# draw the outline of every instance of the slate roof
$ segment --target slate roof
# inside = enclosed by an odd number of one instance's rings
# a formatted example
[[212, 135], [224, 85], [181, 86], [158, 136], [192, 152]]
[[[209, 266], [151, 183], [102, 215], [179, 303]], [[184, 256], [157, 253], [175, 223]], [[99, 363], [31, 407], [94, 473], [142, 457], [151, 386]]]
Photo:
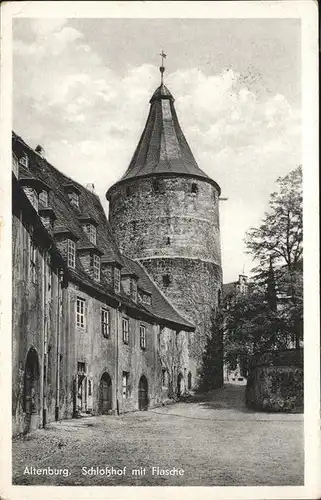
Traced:
[[128, 258], [123, 256], [126, 267], [131, 269], [139, 278], [139, 286], [144, 290], [152, 292], [152, 300], [150, 305], [144, 304], [145, 308], [157, 316], [160, 315], [173, 322], [177, 323], [190, 329], [195, 329], [194, 325], [183, 317], [172, 305], [154, 282], [141, 264]]
[[158, 175], [179, 175], [191, 177], [204, 180], [213, 184], [220, 191], [218, 184], [199, 168], [180, 126], [174, 106], [174, 98], [166, 86], [162, 84], [154, 93], [150, 101], [150, 109], [146, 124], [139, 142], [128, 168], [124, 175], [116, 184], [140, 177], [144, 177]]
[[[101, 262], [108, 262], [117, 264], [122, 268], [138, 276], [138, 286], [152, 294], [152, 305], [140, 304], [134, 302], [122, 289], [119, 295], [115, 293], [113, 288], [105, 283], [94, 281], [83, 268], [79, 257], [76, 252], [76, 269], [68, 269], [71, 278], [99, 292], [121, 301], [124, 305], [143, 312], [156, 320], [156, 318], [161, 319], [166, 322], [175, 323], [188, 330], [195, 330], [194, 326], [179, 314], [148, 276], [146, 271], [141, 266], [122, 255], [118, 248], [108, 221], [98, 196], [81, 185], [63, 174], [26, 144], [20, 137], [13, 133], [13, 150], [19, 159], [25, 151], [29, 159], [29, 165], [28, 169], [19, 165], [19, 176], [40, 180], [50, 189], [49, 198], [49, 207], [56, 216], [53, 234], [62, 231], [68, 231], [74, 235], [78, 249], [96, 249], [102, 254]], [[93, 245], [82, 228], [81, 221], [85, 217], [92, 217], [97, 224], [97, 245]], [[70, 203], [65, 187], [66, 185], [75, 187], [79, 194], [79, 209]]]

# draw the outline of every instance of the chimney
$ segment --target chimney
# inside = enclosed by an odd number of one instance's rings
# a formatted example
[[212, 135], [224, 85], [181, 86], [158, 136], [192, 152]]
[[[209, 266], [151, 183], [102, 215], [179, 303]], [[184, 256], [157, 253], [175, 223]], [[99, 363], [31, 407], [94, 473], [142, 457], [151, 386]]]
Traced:
[[95, 193], [95, 187], [93, 183], [87, 183], [86, 185], [86, 189], [91, 192], [94, 193]]
[[45, 152], [44, 148], [40, 145], [36, 145], [38, 146], [35, 148], [35, 150], [43, 159], [45, 156]]

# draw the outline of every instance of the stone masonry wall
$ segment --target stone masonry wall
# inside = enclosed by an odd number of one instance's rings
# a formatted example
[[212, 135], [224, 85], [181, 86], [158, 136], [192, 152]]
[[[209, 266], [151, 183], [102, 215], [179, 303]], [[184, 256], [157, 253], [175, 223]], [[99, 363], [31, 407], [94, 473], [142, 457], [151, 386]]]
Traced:
[[247, 381], [246, 394], [246, 403], [248, 407], [261, 411], [278, 412], [303, 412], [303, 350], [294, 350], [270, 352], [253, 358], [251, 362]]
[[[215, 187], [207, 182], [177, 177], [161, 179], [162, 187], [159, 193], [153, 190], [153, 178], [142, 179], [116, 187], [110, 192], [109, 219], [119, 247], [125, 254], [133, 258], [143, 258], [159, 256], [179, 256], [189, 258], [197, 258], [212, 261], [220, 265], [221, 259], [220, 247], [218, 193]], [[192, 193], [192, 187], [195, 183], [198, 193]]]

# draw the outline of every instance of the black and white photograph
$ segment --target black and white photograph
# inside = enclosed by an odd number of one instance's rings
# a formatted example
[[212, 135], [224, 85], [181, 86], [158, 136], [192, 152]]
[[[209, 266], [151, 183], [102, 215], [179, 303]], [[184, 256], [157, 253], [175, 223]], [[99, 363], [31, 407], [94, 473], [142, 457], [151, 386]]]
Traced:
[[[33, 486], [114, 487], [265, 487], [254, 498], [285, 498], [307, 498], [305, 489], [312, 476], [311, 462], [317, 465], [317, 451], [306, 448], [319, 440], [318, 423], [320, 395], [317, 287], [310, 278], [317, 275], [317, 193], [306, 188], [317, 186], [317, 149], [307, 148], [304, 104], [309, 102], [309, 78], [302, 78], [310, 53], [304, 57], [303, 29], [310, 21], [314, 33], [318, 11], [313, 2], [253, 2], [103, 2], [106, 15], [90, 14], [89, 2], [68, 2], [55, 13], [53, 2], [30, 2], [30, 14], [17, 4], [12, 15], [10, 161], [10, 231], [8, 275], [10, 329], [4, 332], [10, 345], [8, 378], [12, 486], [31, 491]], [[116, 498], [113, 488], [104, 498]], [[315, 262], [315, 273], [306, 269]], [[310, 73], [310, 84], [318, 75]]]

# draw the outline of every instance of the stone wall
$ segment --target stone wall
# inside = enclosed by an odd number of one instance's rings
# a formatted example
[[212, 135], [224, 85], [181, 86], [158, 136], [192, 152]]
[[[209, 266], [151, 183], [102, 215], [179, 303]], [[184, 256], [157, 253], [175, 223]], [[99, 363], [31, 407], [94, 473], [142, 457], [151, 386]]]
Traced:
[[[176, 177], [170, 177], [159, 180], [161, 187], [160, 191], [155, 192], [153, 186], [154, 178], [144, 178], [113, 187], [110, 192], [109, 219], [119, 247], [128, 256], [134, 258], [143, 258], [159, 256], [177, 256], [210, 260], [220, 265], [221, 259], [219, 225], [219, 208], [218, 193], [215, 187], [210, 183], [198, 180]], [[192, 192], [192, 184], [197, 185], [197, 193]]]
[[249, 370], [246, 389], [246, 401], [247, 407], [260, 411], [277, 412], [292, 412], [297, 413], [303, 411], [303, 349], [298, 350], [291, 350], [267, 353], [262, 355], [253, 357]]

